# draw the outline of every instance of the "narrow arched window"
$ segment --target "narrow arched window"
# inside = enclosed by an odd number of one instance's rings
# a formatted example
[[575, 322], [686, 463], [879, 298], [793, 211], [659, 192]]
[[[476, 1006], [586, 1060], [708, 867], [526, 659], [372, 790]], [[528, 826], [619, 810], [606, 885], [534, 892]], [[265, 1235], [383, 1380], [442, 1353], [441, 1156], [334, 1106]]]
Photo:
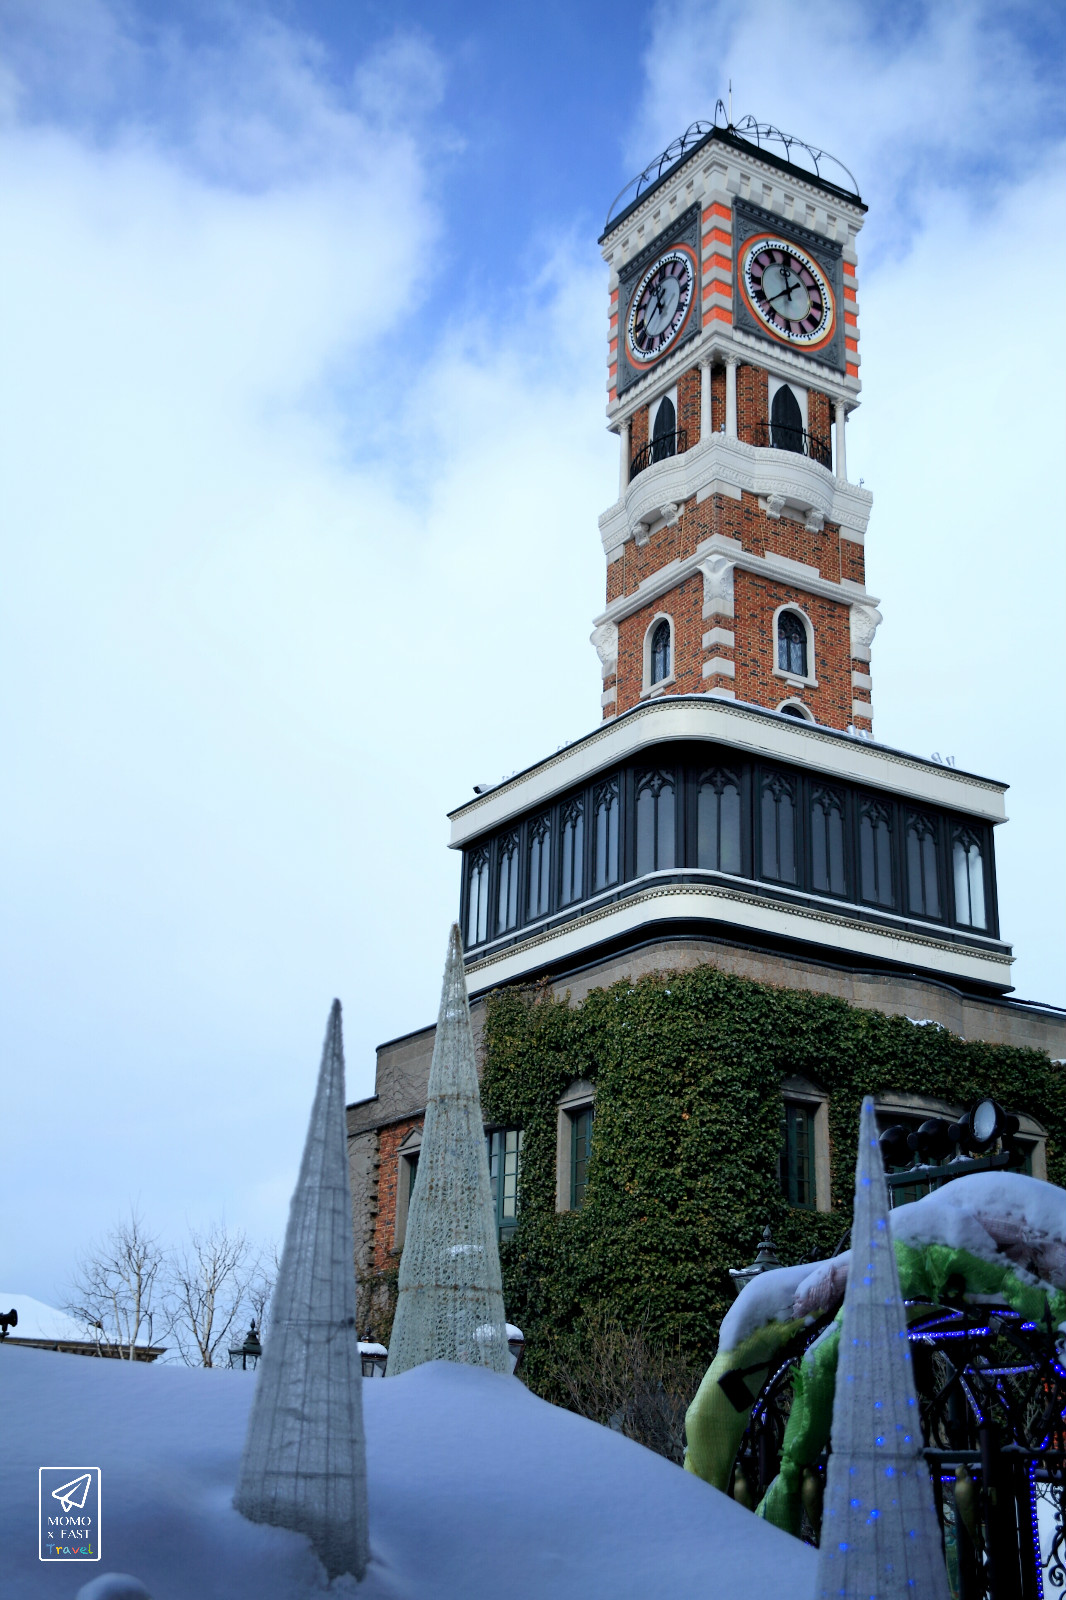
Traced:
[[803, 678], [808, 676], [807, 630], [801, 617], [795, 612], [785, 610], [778, 617], [778, 669], [790, 675]]
[[784, 384], [776, 390], [771, 407], [771, 435], [773, 448], [803, 453], [803, 430], [802, 415], [797, 398], [789, 386]]
[[487, 850], [481, 848], [471, 858], [469, 867], [467, 897], [467, 946], [472, 947], [486, 940], [488, 929], [489, 882], [489, 858]]
[[675, 862], [675, 788], [673, 779], [670, 775], [657, 771], [640, 774], [637, 784], [636, 822], [637, 844], [637, 876], [654, 871], [674, 868]]
[[961, 924], [981, 929], [986, 927], [985, 891], [983, 858], [980, 845], [971, 833], [963, 831], [956, 835], [953, 844], [953, 867], [956, 921]]
[[892, 866], [892, 841], [891, 818], [888, 806], [871, 800], [862, 802], [860, 824], [860, 848], [861, 892], [864, 901], [889, 907], [894, 901]]
[[662, 399], [657, 410], [653, 427], [652, 448], [652, 461], [656, 462], [676, 454], [676, 412], [672, 400], [667, 396]]
[[657, 623], [653, 631], [650, 644], [650, 681], [652, 685], [666, 680], [671, 674], [671, 630], [669, 622], [664, 619]]
[[797, 881], [796, 866], [796, 832], [795, 787], [792, 781], [774, 772], [763, 779], [761, 801], [761, 854], [762, 876], [793, 884]]
[[921, 813], [910, 813], [907, 818], [906, 841], [908, 903], [911, 913], [936, 918], [940, 916], [940, 904], [937, 850], [937, 828], [933, 819]]
[[617, 883], [619, 874], [619, 784], [617, 778], [612, 778], [597, 786], [593, 796], [593, 813], [595, 840], [594, 889], [599, 890]]
[[560, 904], [567, 905], [582, 898], [584, 877], [584, 799], [579, 797], [566, 804], [562, 809], [560, 837], [561, 867]]
[[500, 842], [498, 853], [498, 932], [504, 932], [514, 928], [518, 920], [518, 891], [519, 861], [518, 836], [513, 833], [504, 837]]
[[844, 796], [837, 790], [818, 787], [813, 790], [811, 802], [811, 837], [813, 886], [815, 890], [843, 896], [845, 890], [844, 819]]
[[528, 916], [532, 919], [546, 914], [549, 908], [551, 831], [549, 816], [543, 815], [530, 824], [528, 852]]
[[737, 874], [741, 871], [740, 804], [739, 781], [731, 771], [711, 770], [700, 775], [697, 790], [697, 865], [702, 868]]

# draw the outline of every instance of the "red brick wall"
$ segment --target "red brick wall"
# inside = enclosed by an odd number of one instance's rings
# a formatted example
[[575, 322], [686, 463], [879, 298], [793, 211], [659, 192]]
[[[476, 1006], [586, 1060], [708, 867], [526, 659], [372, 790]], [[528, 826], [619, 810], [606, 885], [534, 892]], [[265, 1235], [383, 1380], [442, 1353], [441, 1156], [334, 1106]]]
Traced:
[[661, 613], [672, 618], [674, 643], [673, 673], [676, 680], [665, 693], [688, 694], [702, 692], [703, 579], [697, 574], [623, 620], [619, 627], [618, 703], [615, 709], [620, 712], [639, 703], [643, 677], [643, 655], [645, 634], [654, 617]]
[[831, 447], [833, 410], [828, 396], [809, 388], [807, 401], [808, 431]]
[[687, 435], [687, 448], [691, 448], [699, 442], [701, 401], [700, 368], [694, 367], [682, 374], [678, 382], [678, 428], [685, 431]]
[[397, 1188], [400, 1164], [399, 1149], [413, 1129], [421, 1126], [423, 1119], [419, 1116], [382, 1129], [379, 1134], [379, 1147], [378, 1210], [375, 1222], [371, 1258], [373, 1271], [381, 1272], [396, 1264], [396, 1258], [393, 1254], [396, 1220]]
[[639, 450], [648, 442], [648, 425], [649, 411], [647, 406], [642, 406], [633, 415], [630, 426], [630, 460], [634, 458]]
[[854, 541], [842, 538], [840, 542], [841, 560], [841, 578], [860, 583], [865, 585], [864, 546]]
[[746, 443], [755, 444], [762, 442], [757, 425], [768, 423], [768, 373], [764, 370], [745, 364], [737, 367], [737, 399], [738, 437]]
[[726, 420], [726, 380], [724, 367], [719, 366], [712, 369], [712, 431], [717, 432], [724, 429]]
[[[851, 669], [849, 607], [738, 569], [734, 573], [736, 698], [775, 708], [784, 699], [798, 699], [808, 706], [819, 723], [844, 730], [851, 721]], [[792, 689], [783, 678], [774, 675], [773, 616], [779, 606], [793, 602], [812, 622], [815, 638], [815, 672], [818, 688]]]

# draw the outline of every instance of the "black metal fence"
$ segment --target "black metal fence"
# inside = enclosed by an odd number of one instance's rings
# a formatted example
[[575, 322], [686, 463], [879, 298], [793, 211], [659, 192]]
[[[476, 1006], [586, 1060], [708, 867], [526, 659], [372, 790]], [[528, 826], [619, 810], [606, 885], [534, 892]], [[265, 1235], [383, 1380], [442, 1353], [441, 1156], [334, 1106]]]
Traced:
[[774, 423], [759, 422], [755, 425], [753, 443], [758, 446], [774, 448], [804, 455], [831, 471], [832, 467], [832, 450], [830, 441], [805, 429]]
[[688, 447], [687, 432], [684, 428], [671, 432], [662, 434], [646, 443], [630, 461], [630, 481], [650, 465], [686, 451]]

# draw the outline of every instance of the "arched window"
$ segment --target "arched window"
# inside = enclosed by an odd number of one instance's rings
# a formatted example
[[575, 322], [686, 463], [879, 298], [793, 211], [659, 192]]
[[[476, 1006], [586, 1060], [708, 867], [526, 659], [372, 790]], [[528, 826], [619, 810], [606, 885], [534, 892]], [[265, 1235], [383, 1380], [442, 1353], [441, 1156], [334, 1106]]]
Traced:
[[472, 857], [469, 864], [467, 902], [467, 947], [473, 947], [487, 939], [488, 927], [489, 884], [489, 858], [487, 849], [479, 849]]
[[802, 413], [796, 396], [787, 384], [783, 384], [775, 391], [771, 407], [771, 435], [773, 448], [803, 453], [803, 430]]
[[808, 652], [807, 629], [801, 616], [794, 611], [786, 610], [779, 614], [777, 625], [777, 649], [779, 670], [795, 677], [808, 678]]
[[656, 462], [676, 454], [676, 412], [671, 397], [667, 396], [660, 401], [655, 417], [652, 439], [652, 461]]
[[504, 932], [514, 928], [518, 920], [518, 887], [519, 865], [518, 835], [514, 833], [505, 836], [500, 842], [498, 856], [498, 932]]
[[667, 774], [657, 771], [640, 774], [637, 784], [636, 824], [637, 836], [637, 876], [675, 866], [675, 790], [673, 778]]
[[531, 919], [547, 914], [549, 907], [550, 877], [550, 819], [545, 813], [530, 824], [528, 854], [529, 873], [528, 880], [528, 915]]
[[818, 787], [814, 789], [811, 800], [812, 885], [816, 891], [839, 895], [845, 894], [844, 827], [844, 796], [837, 790]]
[[908, 903], [910, 911], [918, 915], [936, 918], [940, 916], [936, 826], [932, 818], [920, 813], [910, 813], [907, 819], [906, 842]]
[[790, 701], [781, 705], [778, 709], [781, 714], [806, 722], [813, 720], [806, 708], [800, 703], [795, 701]]
[[886, 906], [893, 905], [891, 830], [891, 818], [887, 806], [872, 800], [863, 802], [861, 810], [860, 835], [861, 894], [865, 901]]
[[565, 906], [581, 898], [583, 893], [583, 864], [584, 800], [579, 797], [564, 805], [562, 812], [560, 844], [561, 866], [560, 903]]
[[594, 829], [595, 836], [594, 887], [597, 891], [617, 883], [619, 875], [619, 784], [617, 778], [611, 778], [596, 787], [593, 797]]
[[761, 859], [763, 876], [792, 884], [797, 882], [795, 832], [795, 792], [793, 782], [779, 774], [773, 773], [763, 778], [761, 804]]
[[664, 618], [655, 625], [651, 637], [649, 649], [649, 681], [651, 686], [664, 681], [671, 676], [671, 628], [669, 622]]
[[740, 815], [739, 781], [732, 772], [721, 770], [712, 770], [700, 774], [697, 791], [697, 865], [701, 868], [739, 874], [741, 870]]
[[961, 924], [981, 929], [986, 927], [983, 856], [980, 845], [975, 837], [966, 830], [956, 834], [953, 844], [953, 866], [956, 920]]

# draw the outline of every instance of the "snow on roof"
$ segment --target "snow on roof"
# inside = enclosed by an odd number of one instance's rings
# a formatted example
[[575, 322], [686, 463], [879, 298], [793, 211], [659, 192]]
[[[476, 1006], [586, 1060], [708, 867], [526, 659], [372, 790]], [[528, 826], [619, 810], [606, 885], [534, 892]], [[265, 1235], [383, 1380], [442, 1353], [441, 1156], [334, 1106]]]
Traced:
[[0, 1312], [5, 1313], [13, 1307], [18, 1313], [18, 1324], [10, 1330], [9, 1339], [28, 1340], [26, 1339], [70, 1342], [75, 1341], [91, 1341], [92, 1335], [85, 1325], [66, 1313], [24, 1294], [0, 1290]]
[[[936, 1243], [967, 1250], [980, 1259], [1003, 1265], [1008, 1261], [1023, 1280], [1066, 1290], [1066, 1189], [1013, 1172], [986, 1172], [960, 1177], [918, 1200], [891, 1210], [890, 1219], [894, 1239], [915, 1246]], [[720, 1332], [719, 1350], [731, 1350], [766, 1323], [816, 1316], [840, 1303], [845, 1288], [850, 1251], [831, 1259], [772, 1270], [751, 1280], [726, 1314]]]
[[[743, 1509], [697, 1478], [612, 1431], [537, 1399], [516, 1379], [472, 1367], [433, 1363], [363, 1387], [368, 1456], [371, 1562], [362, 1585], [338, 1578], [329, 1593], [372, 1600], [551, 1600], [683, 1600], [712, 1592], [716, 1600], [813, 1600], [816, 1552]], [[321, 1600], [323, 1574], [303, 1535], [245, 1521], [232, 1509], [231, 1498], [254, 1384], [229, 1372], [160, 1365], [78, 1361], [46, 1351], [0, 1348], [0, 1414], [4, 1415], [5, 1445], [0, 1457], [0, 1546], [5, 1552], [4, 1600], [39, 1600], [44, 1591], [73, 1594], [77, 1581], [43, 1585], [33, 1534], [37, 1516], [37, 1466], [50, 1461], [100, 1466], [104, 1504], [101, 1571], [133, 1573], [158, 1600]]]

